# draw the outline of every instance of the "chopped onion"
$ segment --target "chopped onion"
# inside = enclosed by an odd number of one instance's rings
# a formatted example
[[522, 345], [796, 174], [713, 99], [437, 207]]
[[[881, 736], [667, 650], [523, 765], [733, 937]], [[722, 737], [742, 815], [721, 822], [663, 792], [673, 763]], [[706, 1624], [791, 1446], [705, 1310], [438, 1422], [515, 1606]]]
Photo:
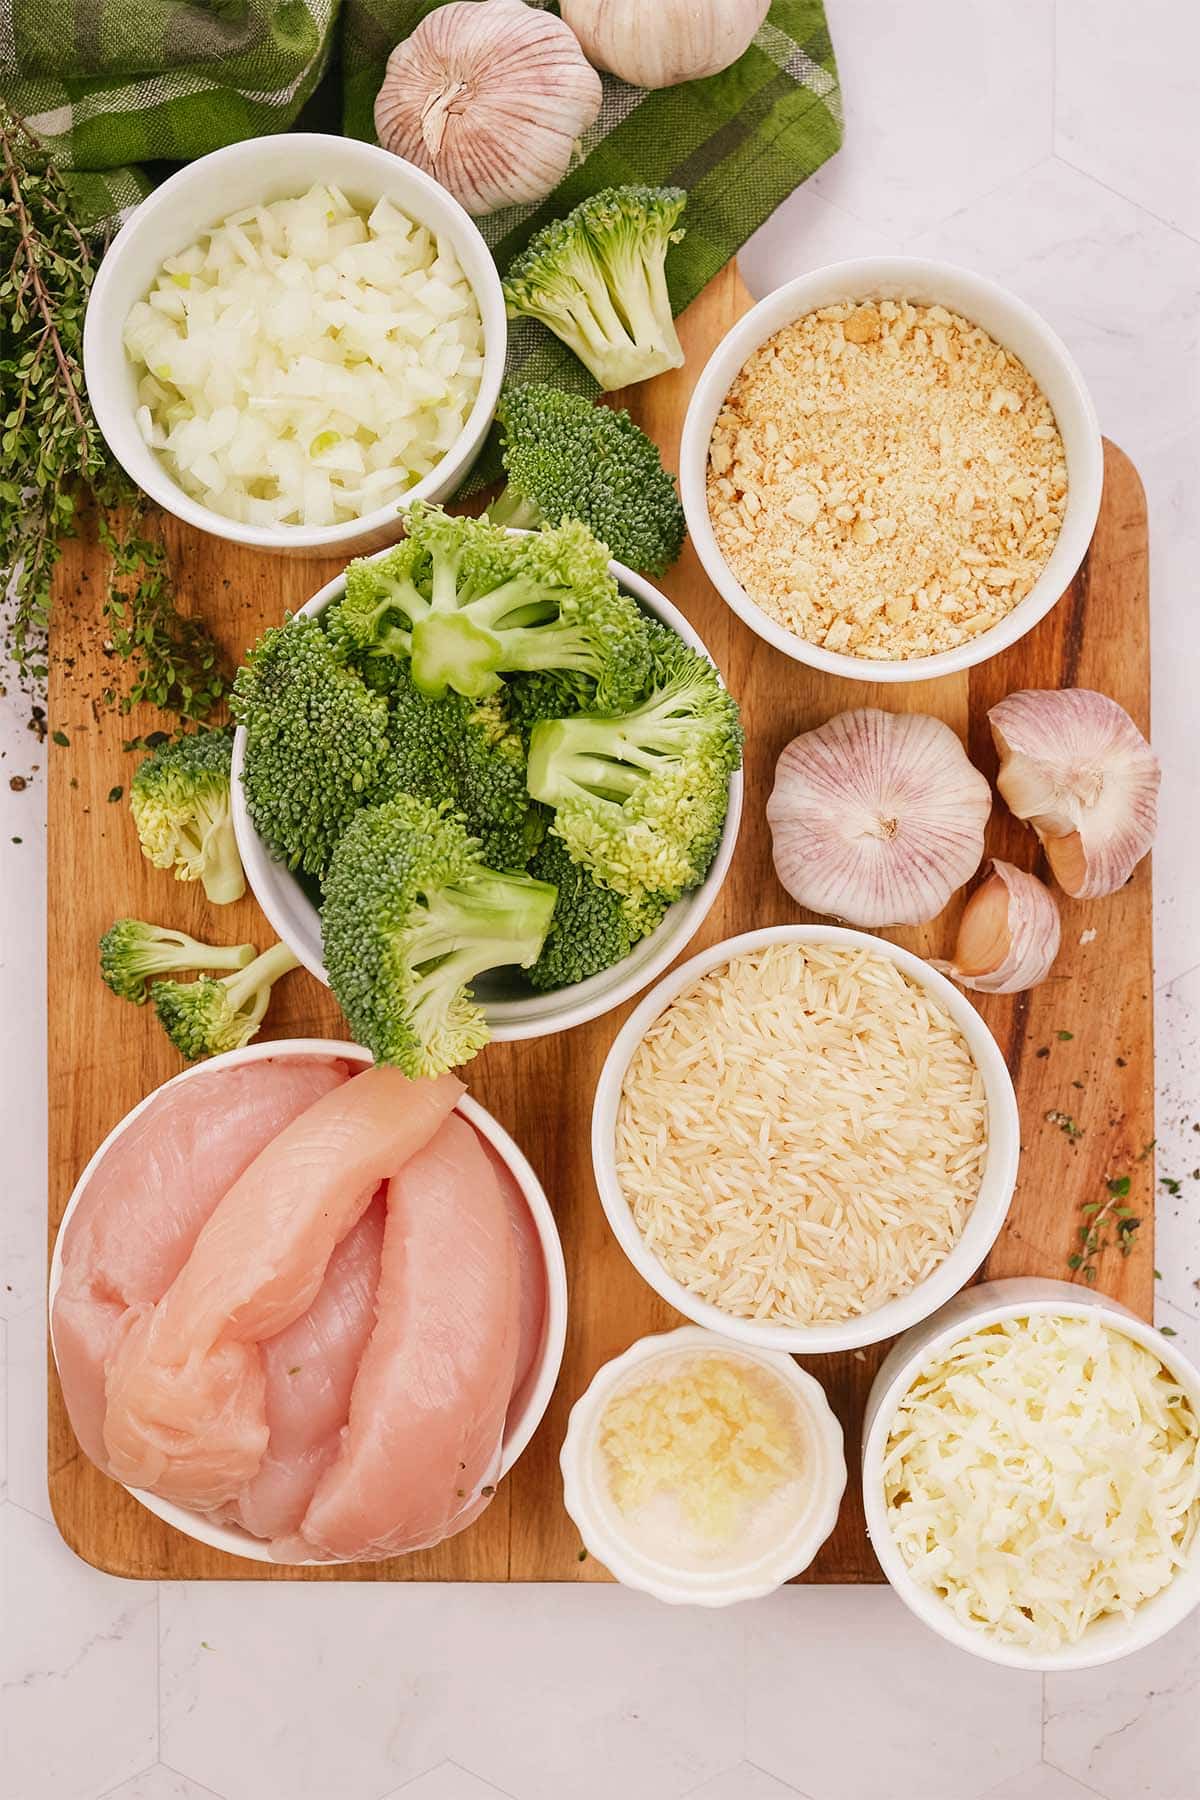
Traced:
[[366, 216], [335, 187], [315, 186], [304, 196], [235, 212], [183, 253], [166, 260], [147, 299], [132, 306], [123, 342], [138, 375], [136, 421], [141, 435], [189, 495], [226, 517], [257, 525], [325, 525], [351, 521], [396, 499], [433, 469], [459, 437], [480, 387], [484, 339], [478, 302], [450, 247], [385, 199]]

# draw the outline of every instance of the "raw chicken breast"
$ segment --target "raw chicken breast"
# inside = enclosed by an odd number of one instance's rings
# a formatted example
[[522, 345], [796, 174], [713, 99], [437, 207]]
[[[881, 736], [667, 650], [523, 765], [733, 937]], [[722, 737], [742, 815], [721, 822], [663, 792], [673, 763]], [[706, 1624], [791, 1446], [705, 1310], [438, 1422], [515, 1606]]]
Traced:
[[453, 1076], [411, 1082], [395, 1067], [375, 1066], [315, 1102], [264, 1149], [211, 1213], [180, 1273], [157, 1305], [143, 1304], [127, 1312], [107, 1373], [104, 1439], [110, 1468], [117, 1478], [203, 1512], [225, 1506], [256, 1475], [267, 1449], [266, 1380], [259, 1342], [283, 1331], [313, 1305], [334, 1248], [363, 1215], [380, 1181], [409, 1161], [438, 1131], [464, 1090]]
[[382, 1191], [333, 1252], [321, 1287], [309, 1310], [279, 1334], [261, 1344], [269, 1443], [260, 1468], [221, 1516], [266, 1540], [297, 1531], [320, 1477], [336, 1456], [347, 1419], [355, 1376], [374, 1323], [386, 1210]]
[[513, 1385], [513, 1399], [520, 1395], [537, 1359], [542, 1343], [547, 1303], [547, 1289], [545, 1256], [529, 1206], [515, 1176], [492, 1145], [480, 1133], [480, 1140], [493, 1168], [508, 1210], [516, 1248], [519, 1278], [520, 1312], [519, 1343]]
[[301, 1537], [276, 1543], [272, 1552], [281, 1557], [379, 1558], [430, 1545], [464, 1527], [481, 1509], [482, 1489], [497, 1480], [504, 1420], [513, 1386], [519, 1335], [519, 1283], [513, 1230], [492, 1164], [471, 1125], [454, 1116], [390, 1181], [375, 1327], [362, 1359], [351, 1399], [349, 1423], [337, 1460], [321, 1479], [303, 1523]]
[[102, 1468], [108, 1467], [103, 1437], [105, 1368], [119, 1337], [122, 1318], [131, 1303], [158, 1301], [181, 1269], [200, 1231], [222, 1197], [272, 1139], [318, 1099], [349, 1079], [347, 1067], [341, 1061], [283, 1057], [201, 1072], [155, 1096], [99, 1163], [63, 1234], [62, 1280], [53, 1306], [53, 1333], [60, 1378], [73, 1428], [84, 1452]]

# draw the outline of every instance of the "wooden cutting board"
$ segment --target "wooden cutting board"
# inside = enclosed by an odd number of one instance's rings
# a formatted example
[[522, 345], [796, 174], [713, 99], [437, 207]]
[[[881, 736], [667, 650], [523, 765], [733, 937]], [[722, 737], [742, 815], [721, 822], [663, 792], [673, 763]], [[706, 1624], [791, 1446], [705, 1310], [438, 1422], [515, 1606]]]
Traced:
[[[469, 1069], [470, 1090], [514, 1133], [542, 1178], [561, 1227], [570, 1285], [570, 1326], [561, 1380], [540, 1431], [478, 1524], [433, 1551], [383, 1564], [304, 1570], [274, 1569], [209, 1551], [163, 1525], [80, 1454], [50, 1366], [49, 1481], [53, 1511], [66, 1542], [86, 1561], [118, 1575], [153, 1578], [604, 1580], [562, 1509], [557, 1457], [569, 1409], [597, 1367], [641, 1335], [679, 1322], [633, 1271], [609, 1232], [594, 1188], [587, 1145], [596, 1074], [629, 1007], [561, 1036], [488, 1048]], [[107, 993], [96, 971], [96, 939], [116, 915], [133, 914], [229, 941], [270, 939], [252, 899], [214, 915], [192, 889], [175, 883], [141, 859], [124, 797], [135, 762], [121, 742], [163, 723], [147, 710], [120, 720], [98, 703], [112, 671], [95, 618], [106, 572], [94, 542], [69, 545], [58, 581], [50, 721], [70, 741], [50, 746], [49, 933], [50, 1236], [54, 1233], [80, 1168], [125, 1111], [182, 1065], [149, 1010], [137, 1011]], [[1066, 1278], [1086, 1201], [1106, 1199], [1106, 1180], [1130, 1176], [1129, 1203], [1143, 1220], [1132, 1255], [1103, 1252], [1096, 1285], [1149, 1318], [1153, 1292], [1153, 1094], [1150, 867], [1145, 861], [1122, 892], [1100, 903], [1063, 903], [1063, 948], [1052, 978], [1028, 996], [978, 1000], [1014, 1072], [1023, 1123], [1023, 1157], [1010, 1218], [984, 1270], [991, 1277], [1038, 1273]], [[686, 955], [736, 931], [805, 918], [775, 879], [763, 810], [777, 753], [794, 734], [856, 704], [936, 713], [962, 734], [978, 767], [995, 775], [986, 709], [1018, 687], [1092, 686], [1113, 696], [1148, 730], [1149, 672], [1146, 511], [1140, 480], [1128, 458], [1108, 444], [1102, 509], [1090, 556], [1069, 591], [1041, 626], [1005, 654], [966, 675], [903, 687], [839, 682], [783, 657], [750, 633], [712, 591], [689, 547], [662, 586], [700, 631], [743, 706], [747, 729], [746, 804], [737, 854], [725, 890]], [[340, 567], [332, 560], [278, 559], [230, 546], [171, 523], [168, 531], [184, 602], [211, 622], [234, 661], [269, 623], [305, 600]], [[845, 1425], [850, 1481], [838, 1526], [805, 1580], [880, 1580], [865, 1534], [857, 1474], [862, 1406], [882, 1349], [809, 1361]], [[625, 396], [673, 468], [690, 385], [716, 341], [751, 303], [732, 266], [712, 283], [680, 322], [688, 365]], [[346, 1036], [334, 999], [301, 970], [279, 985], [265, 1034]], [[988, 851], [1045, 874], [1033, 835], [997, 805], [989, 830]], [[923, 955], [948, 955], [962, 898], [930, 926], [893, 935]], [[1074, 1120], [1076, 1136], [1047, 1115]]]

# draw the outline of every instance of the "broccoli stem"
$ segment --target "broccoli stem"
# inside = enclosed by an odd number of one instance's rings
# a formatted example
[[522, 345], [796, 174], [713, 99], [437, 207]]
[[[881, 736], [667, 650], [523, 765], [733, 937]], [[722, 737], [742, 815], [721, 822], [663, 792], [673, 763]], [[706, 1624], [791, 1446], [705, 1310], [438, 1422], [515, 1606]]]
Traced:
[[494, 524], [510, 528], [525, 529], [537, 529], [544, 521], [544, 514], [540, 506], [532, 499], [515, 491], [510, 483], [488, 507], [488, 516]]
[[557, 806], [572, 789], [623, 800], [635, 791], [643, 775], [653, 771], [664, 758], [685, 753], [695, 738], [697, 725], [687, 681], [670, 684], [633, 711], [622, 716], [582, 715], [537, 723], [531, 735], [527, 776], [528, 789], [535, 799]]
[[204, 835], [202, 855], [204, 859], [201, 880], [207, 898], [213, 905], [231, 904], [243, 897], [246, 887], [245, 877], [237, 844], [232, 817], [226, 810]]
[[553, 915], [557, 892], [553, 885], [519, 876], [485, 870], [476, 880], [439, 889], [415, 921], [408, 938], [409, 959], [425, 978], [449, 989], [464, 986], [489, 968], [511, 964], [528, 967], [539, 955]]
[[241, 971], [253, 961], [256, 953], [253, 945], [211, 946], [204, 944], [184, 933], [171, 930], [160, 937], [152, 950], [148, 948], [144, 960], [147, 971], [155, 973], [166, 971]]
[[287, 945], [280, 941], [261, 954], [245, 968], [224, 979], [231, 1009], [253, 1019], [256, 1027], [265, 1015], [274, 983], [284, 974], [299, 966], [299, 960]]

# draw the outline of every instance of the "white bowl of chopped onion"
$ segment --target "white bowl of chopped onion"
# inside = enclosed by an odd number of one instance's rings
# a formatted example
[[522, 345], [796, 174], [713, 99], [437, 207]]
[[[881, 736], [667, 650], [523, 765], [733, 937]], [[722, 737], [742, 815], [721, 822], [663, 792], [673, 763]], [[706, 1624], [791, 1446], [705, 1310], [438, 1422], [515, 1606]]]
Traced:
[[1026, 1670], [1067, 1671], [1111, 1662], [1152, 1644], [1200, 1605], [1200, 1373], [1170, 1340], [1114, 1300], [1074, 1283], [1035, 1277], [989, 1282], [968, 1290], [900, 1338], [884, 1361], [869, 1394], [863, 1432], [863, 1495], [868, 1533], [887, 1580], [915, 1615], [954, 1645], [989, 1661]]
[[760, 929], [717, 943], [670, 972], [641, 1001], [617, 1036], [599, 1077], [592, 1119], [592, 1161], [603, 1208], [621, 1247], [650, 1286], [688, 1319], [741, 1343], [805, 1355], [848, 1351], [892, 1337], [933, 1312], [965, 1285], [989, 1253], [1006, 1217], [1016, 1178], [1020, 1129], [1013, 1084], [996, 1041], [969, 999], [921, 959], [880, 937], [838, 926], [796, 925]]
[[93, 286], [84, 331], [84, 371], [94, 414], [113, 455], [139, 487], [167, 511], [214, 536], [275, 552], [365, 551], [398, 538], [405, 504], [450, 497], [474, 460], [493, 418], [506, 355], [506, 314], [497, 268], [477, 228], [454, 199], [424, 172], [373, 145], [336, 136], [298, 133], [248, 140], [216, 151], [182, 168], [136, 208], [108, 249]]
[[[813, 269], [767, 295], [733, 326], [699, 374], [686, 415], [680, 447], [680, 493], [695, 550], [712, 584], [748, 627], [785, 655], [829, 674], [860, 681], [913, 682], [964, 671], [1006, 649], [1033, 628], [1060, 599], [1088, 551], [1099, 508], [1105, 461], [1097, 414], [1077, 364], [1050, 325], [1019, 297], [974, 271], [924, 258], [874, 257]], [[948, 315], [988, 334], [1010, 368], [981, 370], [988, 386], [963, 416], [939, 422], [931, 410], [938, 384], [914, 393], [911, 416], [895, 394], [854, 388], [855, 339], [846, 331], [845, 367], [804, 343], [801, 379], [811, 391], [783, 398], [777, 421], [768, 402], [798, 377], [788, 349], [781, 359], [777, 335], [840, 306], [861, 311], [896, 304], [938, 309], [942, 332], [956, 330]], [[995, 444], [971, 440], [972, 420], [1044, 409], [1056, 428], [1066, 472], [1065, 508], [1051, 549], [1023, 555], [1020, 536], [1005, 537], [1004, 508], [1025, 509], [1018, 530], [1029, 534], [1046, 510], [1037, 479], [989, 495], [986, 465], [1001, 458]], [[975, 541], [941, 568], [933, 531], [949, 532], [992, 509], [986, 555]], [[968, 602], [970, 562], [996, 598]], [[807, 440], [785, 408], [796, 405], [816, 421]], [[736, 411], [735, 383], [749, 369], [745, 411]], [[912, 516], [904, 518], [905, 481], [912, 484]], [[730, 421], [723, 447], [713, 441], [721, 421]], [[963, 364], [956, 345], [941, 360]], [[1013, 394], [1003, 383], [1013, 381], [1033, 391]], [[851, 433], [868, 433], [856, 448]]]
[[[492, 971], [474, 986], [494, 1041], [524, 1040], [571, 1029], [620, 1006], [664, 971], [700, 929], [725, 881], [737, 841], [744, 791], [744, 773], [739, 767], [730, 777], [728, 807], [718, 848], [703, 882], [671, 905], [659, 925], [616, 964], [570, 986], [546, 992], [534, 991], [512, 971]], [[286, 865], [273, 857], [251, 822], [242, 779], [246, 732], [239, 726], [234, 739], [231, 792], [234, 827], [249, 886], [273, 929], [318, 980], [329, 985], [323, 959], [321, 918], [313, 886], [306, 887]], [[684, 642], [706, 657], [711, 653], [682, 613], [643, 577], [614, 561], [608, 567], [620, 586], [635, 597], [645, 612], [670, 627]], [[343, 595], [344, 573], [327, 583], [300, 611], [300, 616], [316, 615]]]

